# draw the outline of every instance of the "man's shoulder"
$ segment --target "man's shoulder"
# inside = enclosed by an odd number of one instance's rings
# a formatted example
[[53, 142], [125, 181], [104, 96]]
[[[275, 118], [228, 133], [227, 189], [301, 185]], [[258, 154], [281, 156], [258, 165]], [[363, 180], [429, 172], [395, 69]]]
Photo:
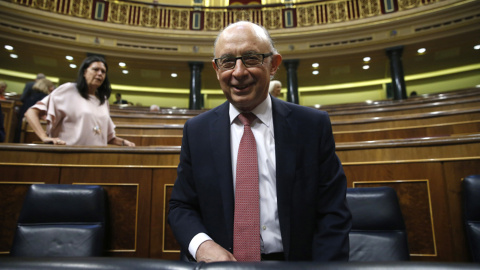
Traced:
[[200, 121], [211, 120], [212, 118], [216, 118], [218, 117], [226, 114], [228, 117], [228, 102], [226, 102], [216, 107], [201, 113], [198, 115], [188, 120], [191, 121]]
[[319, 110], [315, 108], [302, 105], [300, 105], [278, 99], [274, 102], [274, 106], [279, 110], [288, 111], [286, 112], [291, 112], [295, 115], [313, 115], [324, 116], [328, 116], [328, 113], [325, 111]]

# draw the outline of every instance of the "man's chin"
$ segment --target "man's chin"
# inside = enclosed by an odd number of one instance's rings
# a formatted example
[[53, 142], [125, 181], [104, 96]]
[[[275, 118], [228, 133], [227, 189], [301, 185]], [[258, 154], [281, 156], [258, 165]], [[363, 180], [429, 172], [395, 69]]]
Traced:
[[243, 111], [248, 111], [254, 108], [250, 108], [252, 100], [246, 96], [234, 96], [230, 101], [235, 107]]

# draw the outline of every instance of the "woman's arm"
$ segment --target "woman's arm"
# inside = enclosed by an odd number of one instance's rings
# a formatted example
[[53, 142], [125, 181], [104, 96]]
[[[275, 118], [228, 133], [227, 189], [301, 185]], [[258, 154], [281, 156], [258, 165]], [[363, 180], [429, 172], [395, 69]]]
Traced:
[[25, 117], [28, 123], [32, 128], [37, 136], [45, 143], [52, 143], [56, 145], [66, 145], [65, 141], [62, 140], [58, 138], [54, 138], [48, 137], [40, 122], [40, 118], [43, 112], [36, 108], [29, 108], [25, 113]]
[[129, 141], [118, 137], [116, 137], [112, 139], [107, 143], [122, 146], [132, 146], [132, 147], [136, 146], [135, 143]]

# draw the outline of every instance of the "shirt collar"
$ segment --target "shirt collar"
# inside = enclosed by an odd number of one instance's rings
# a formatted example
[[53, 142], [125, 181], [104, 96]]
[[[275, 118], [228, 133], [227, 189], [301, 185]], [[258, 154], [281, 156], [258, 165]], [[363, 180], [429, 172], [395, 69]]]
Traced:
[[[268, 127], [271, 125], [272, 119], [272, 103], [270, 95], [268, 95], [266, 99], [251, 111], [253, 113], [257, 116], [258, 119]], [[229, 108], [230, 124], [232, 124], [240, 113], [242, 112], [239, 110], [234, 106], [230, 103]]]

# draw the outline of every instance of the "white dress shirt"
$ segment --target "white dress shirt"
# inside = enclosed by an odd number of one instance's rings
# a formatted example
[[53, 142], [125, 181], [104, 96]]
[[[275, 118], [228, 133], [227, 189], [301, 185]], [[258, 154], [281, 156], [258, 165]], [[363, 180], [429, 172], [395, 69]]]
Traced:
[[[260, 220], [261, 252], [266, 254], [283, 251], [278, 215], [276, 185], [276, 172], [275, 143], [272, 113], [272, 104], [270, 94], [265, 100], [252, 111], [257, 117], [251, 124], [251, 129], [254, 135], [257, 146], [257, 153], [258, 159], [260, 203]], [[230, 140], [231, 146], [231, 153], [234, 187], [235, 189], [237, 156], [240, 142], [244, 129], [243, 125], [237, 117], [241, 112], [230, 103], [229, 113], [231, 126], [231, 136]], [[200, 244], [211, 238], [204, 233], [198, 233], [191, 241], [189, 245], [189, 251], [194, 258], [196, 258], [196, 252]]]

